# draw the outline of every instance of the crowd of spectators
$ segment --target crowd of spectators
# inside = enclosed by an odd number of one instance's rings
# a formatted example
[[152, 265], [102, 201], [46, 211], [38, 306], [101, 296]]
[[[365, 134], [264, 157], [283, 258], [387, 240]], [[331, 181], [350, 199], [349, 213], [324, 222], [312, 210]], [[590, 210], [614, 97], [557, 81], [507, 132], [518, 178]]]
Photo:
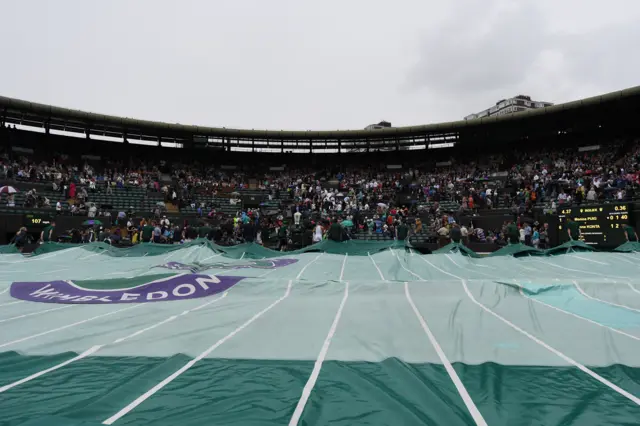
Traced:
[[[94, 193], [114, 194], [132, 187], [161, 194], [165, 201], [181, 209], [189, 205], [205, 223], [216, 222], [216, 241], [227, 244], [277, 237], [279, 241], [290, 240], [292, 229], [301, 229], [305, 237], [317, 240], [319, 235], [325, 235], [334, 223], [345, 223], [343, 238], [377, 234], [397, 239], [398, 229], [408, 228], [408, 234], [427, 232], [448, 238], [456, 222], [465, 238], [482, 242], [507, 241], [502, 229], [487, 230], [460, 226], [460, 216], [473, 216], [494, 208], [509, 208], [514, 218], [531, 216], [532, 209], [539, 207], [553, 211], [559, 206], [613, 200], [630, 200], [640, 185], [640, 145], [636, 142], [577, 148], [546, 148], [481, 155], [474, 159], [461, 158], [437, 163], [417, 163], [405, 169], [387, 169], [386, 165], [363, 165], [310, 167], [285, 167], [281, 170], [268, 170], [160, 162], [97, 160], [89, 158], [79, 162], [61, 154], [42, 162], [27, 154], [0, 156], [0, 179], [47, 184], [52, 192], [42, 196], [36, 188], [25, 192], [24, 208], [54, 208], [58, 214], [78, 214], [92, 217], [111, 216], [90, 202]], [[189, 226], [160, 225], [164, 210], [155, 208], [152, 212], [115, 212], [119, 220], [130, 219], [135, 214], [154, 218], [160, 231], [158, 242], [175, 242], [189, 240]], [[243, 209], [238, 192], [250, 189], [263, 191], [273, 209], [269, 211]], [[545, 245], [545, 224], [519, 224], [525, 241], [533, 245]], [[225, 203], [237, 207], [235, 215], [224, 214], [211, 199], [224, 194]], [[127, 226], [127, 235], [119, 237], [135, 241], [145, 240]], [[4, 196], [7, 207], [16, 207], [14, 195]], [[104, 236], [110, 240], [119, 238], [109, 234]]]

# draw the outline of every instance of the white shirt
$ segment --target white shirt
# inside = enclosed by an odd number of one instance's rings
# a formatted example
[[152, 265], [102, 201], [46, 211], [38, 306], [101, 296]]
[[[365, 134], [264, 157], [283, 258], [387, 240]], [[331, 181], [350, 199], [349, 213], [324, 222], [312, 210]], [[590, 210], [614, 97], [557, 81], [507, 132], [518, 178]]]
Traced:
[[296, 211], [293, 216], [294, 216], [294, 221], [295, 225], [299, 225], [300, 224], [300, 220], [302, 215], [300, 212]]
[[322, 241], [322, 228], [320, 225], [316, 225], [313, 236], [312, 241], [314, 242], [318, 242]]

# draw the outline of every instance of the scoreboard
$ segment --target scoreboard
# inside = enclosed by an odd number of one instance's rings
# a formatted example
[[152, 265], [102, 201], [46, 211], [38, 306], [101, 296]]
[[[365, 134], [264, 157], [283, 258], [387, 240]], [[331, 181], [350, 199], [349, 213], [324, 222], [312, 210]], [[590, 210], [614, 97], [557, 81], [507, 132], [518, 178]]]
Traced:
[[23, 225], [29, 229], [38, 228], [43, 228], [51, 224], [51, 219], [49, 215], [28, 214], [24, 214]]
[[618, 204], [607, 204], [587, 206], [559, 207], [558, 212], [559, 222], [560, 242], [566, 242], [568, 238], [565, 225], [567, 216], [571, 216], [575, 222], [579, 224], [581, 235], [580, 239], [586, 243], [598, 247], [616, 247], [626, 242], [624, 232], [625, 226], [631, 223], [630, 216], [631, 204], [620, 203]]

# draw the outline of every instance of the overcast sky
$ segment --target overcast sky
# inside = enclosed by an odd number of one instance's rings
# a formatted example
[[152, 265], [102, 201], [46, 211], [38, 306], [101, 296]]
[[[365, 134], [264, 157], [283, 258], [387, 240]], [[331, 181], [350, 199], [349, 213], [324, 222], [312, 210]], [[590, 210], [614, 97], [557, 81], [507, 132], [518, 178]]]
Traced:
[[315, 2], [298, 0], [135, 0], [90, 1], [86, 0], [0, 0], [2, 53], [0, 69], [0, 95], [107, 114], [186, 124], [263, 129], [356, 129], [384, 119], [396, 126], [458, 120], [470, 113], [487, 108], [500, 99], [524, 93], [534, 99], [559, 103], [640, 85], [640, 0], [393, 0], [324, 0]]

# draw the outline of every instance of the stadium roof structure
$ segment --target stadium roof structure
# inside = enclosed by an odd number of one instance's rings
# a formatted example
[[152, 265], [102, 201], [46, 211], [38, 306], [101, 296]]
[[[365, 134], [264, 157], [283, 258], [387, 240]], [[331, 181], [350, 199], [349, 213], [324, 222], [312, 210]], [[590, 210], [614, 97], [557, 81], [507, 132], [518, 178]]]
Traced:
[[126, 140], [140, 140], [179, 143], [186, 147], [203, 145], [231, 150], [254, 150], [261, 147], [280, 152], [291, 150], [315, 152], [315, 148], [334, 148], [340, 152], [347, 152], [360, 146], [376, 150], [425, 149], [435, 144], [464, 142], [501, 141], [512, 142], [537, 134], [558, 134], [564, 132], [589, 131], [598, 128], [625, 125], [640, 126], [635, 118], [640, 110], [640, 86], [602, 95], [543, 108], [503, 116], [372, 130], [336, 130], [308, 131], [235, 129], [167, 123], [100, 114], [58, 107], [0, 96], [0, 118], [2, 122], [42, 128], [47, 132], [51, 129], [82, 133], [89, 139], [93, 135], [122, 137]]

